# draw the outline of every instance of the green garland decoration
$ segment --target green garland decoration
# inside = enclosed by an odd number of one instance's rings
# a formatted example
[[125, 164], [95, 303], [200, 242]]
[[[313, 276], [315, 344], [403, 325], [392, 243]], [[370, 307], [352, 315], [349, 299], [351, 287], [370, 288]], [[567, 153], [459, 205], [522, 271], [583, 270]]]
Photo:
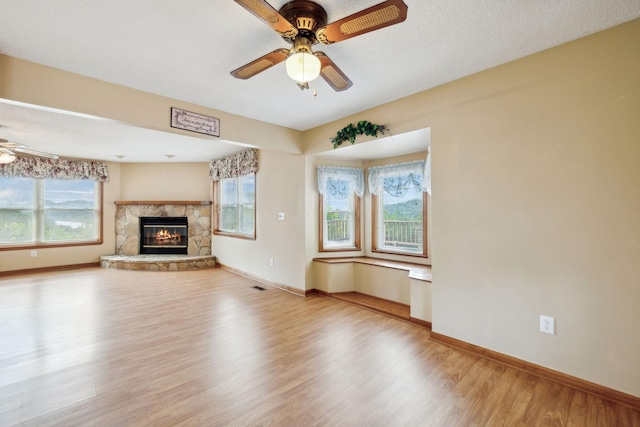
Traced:
[[376, 137], [380, 134], [384, 135], [384, 132], [389, 130], [385, 125], [380, 125], [372, 123], [368, 121], [359, 121], [356, 126], [349, 124], [337, 132], [336, 136], [332, 137], [331, 140], [334, 149], [341, 145], [343, 142], [348, 140], [352, 144], [354, 144], [357, 135], [366, 135]]

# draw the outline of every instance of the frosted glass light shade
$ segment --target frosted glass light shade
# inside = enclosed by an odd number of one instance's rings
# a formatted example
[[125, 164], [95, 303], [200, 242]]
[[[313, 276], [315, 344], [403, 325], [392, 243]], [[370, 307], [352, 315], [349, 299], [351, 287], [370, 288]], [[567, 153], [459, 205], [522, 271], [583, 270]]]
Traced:
[[5, 152], [0, 152], [0, 164], [7, 164], [12, 162], [17, 158], [13, 154]]
[[290, 56], [286, 61], [286, 68], [288, 76], [296, 82], [301, 83], [309, 82], [317, 79], [320, 73], [321, 65], [320, 60], [311, 53], [303, 52], [299, 52]]

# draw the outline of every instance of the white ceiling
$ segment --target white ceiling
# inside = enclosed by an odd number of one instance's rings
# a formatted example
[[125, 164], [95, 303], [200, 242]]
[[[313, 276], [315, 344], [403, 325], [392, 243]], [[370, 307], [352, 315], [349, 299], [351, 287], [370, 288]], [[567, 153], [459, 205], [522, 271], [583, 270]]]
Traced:
[[[47, 0], [0, 0], [0, 53], [62, 69], [106, 81], [299, 130], [305, 130], [610, 27], [640, 17], [640, 0], [458, 0], [440, 1], [404, 0], [409, 9], [406, 22], [331, 45], [313, 48], [327, 54], [353, 81], [353, 87], [342, 93], [335, 92], [320, 78], [316, 83], [317, 97], [310, 91], [301, 91], [287, 76], [282, 63], [246, 81], [234, 79], [228, 72], [270, 51], [288, 46], [272, 29], [231, 0], [136, 0]], [[118, 161], [115, 155], [124, 155], [123, 161], [167, 161], [166, 154], [176, 155], [172, 161], [203, 161], [240, 149], [232, 143], [165, 134], [92, 118], [71, 116], [60, 120], [61, 113], [0, 103], [0, 137], [26, 144], [31, 148], [55, 152], [63, 156]], [[320, 0], [331, 22], [378, 3], [381, 0]], [[278, 10], [287, 0], [269, 0], [272, 6]], [[148, 157], [150, 147], [165, 160]]]

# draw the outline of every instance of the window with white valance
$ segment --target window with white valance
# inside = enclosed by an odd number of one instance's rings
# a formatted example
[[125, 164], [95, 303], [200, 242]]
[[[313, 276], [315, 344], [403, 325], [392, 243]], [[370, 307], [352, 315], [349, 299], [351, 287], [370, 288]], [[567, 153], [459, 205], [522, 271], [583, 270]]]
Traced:
[[322, 212], [319, 224], [320, 242], [319, 251], [333, 251], [360, 250], [360, 212], [361, 198], [364, 192], [364, 170], [360, 168], [354, 168], [331, 166], [317, 166], [317, 177], [319, 197], [319, 202]]
[[424, 160], [377, 166], [368, 169], [368, 181], [369, 191], [372, 195], [372, 250], [376, 252], [393, 253], [426, 257], [427, 253], [426, 217], [427, 203], [426, 191], [430, 191], [430, 157]]
[[428, 161], [423, 160], [372, 167], [368, 169], [368, 178], [369, 192], [374, 195], [379, 195], [383, 190], [398, 197], [402, 196], [411, 189], [420, 189], [420, 191], [430, 191], [430, 166], [427, 170]]
[[325, 195], [328, 193], [335, 197], [341, 196], [346, 197], [345, 188], [347, 187], [359, 197], [362, 197], [364, 192], [364, 171], [360, 168], [355, 168], [328, 166], [319, 166], [317, 170], [318, 186], [318, 190], [320, 194]]

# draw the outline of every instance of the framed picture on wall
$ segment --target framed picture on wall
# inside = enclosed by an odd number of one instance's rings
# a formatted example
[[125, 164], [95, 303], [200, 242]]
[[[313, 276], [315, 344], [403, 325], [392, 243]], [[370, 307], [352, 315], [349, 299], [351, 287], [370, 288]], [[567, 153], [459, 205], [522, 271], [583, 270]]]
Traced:
[[220, 136], [220, 120], [216, 118], [195, 113], [173, 107], [171, 109], [171, 127], [218, 137]]

